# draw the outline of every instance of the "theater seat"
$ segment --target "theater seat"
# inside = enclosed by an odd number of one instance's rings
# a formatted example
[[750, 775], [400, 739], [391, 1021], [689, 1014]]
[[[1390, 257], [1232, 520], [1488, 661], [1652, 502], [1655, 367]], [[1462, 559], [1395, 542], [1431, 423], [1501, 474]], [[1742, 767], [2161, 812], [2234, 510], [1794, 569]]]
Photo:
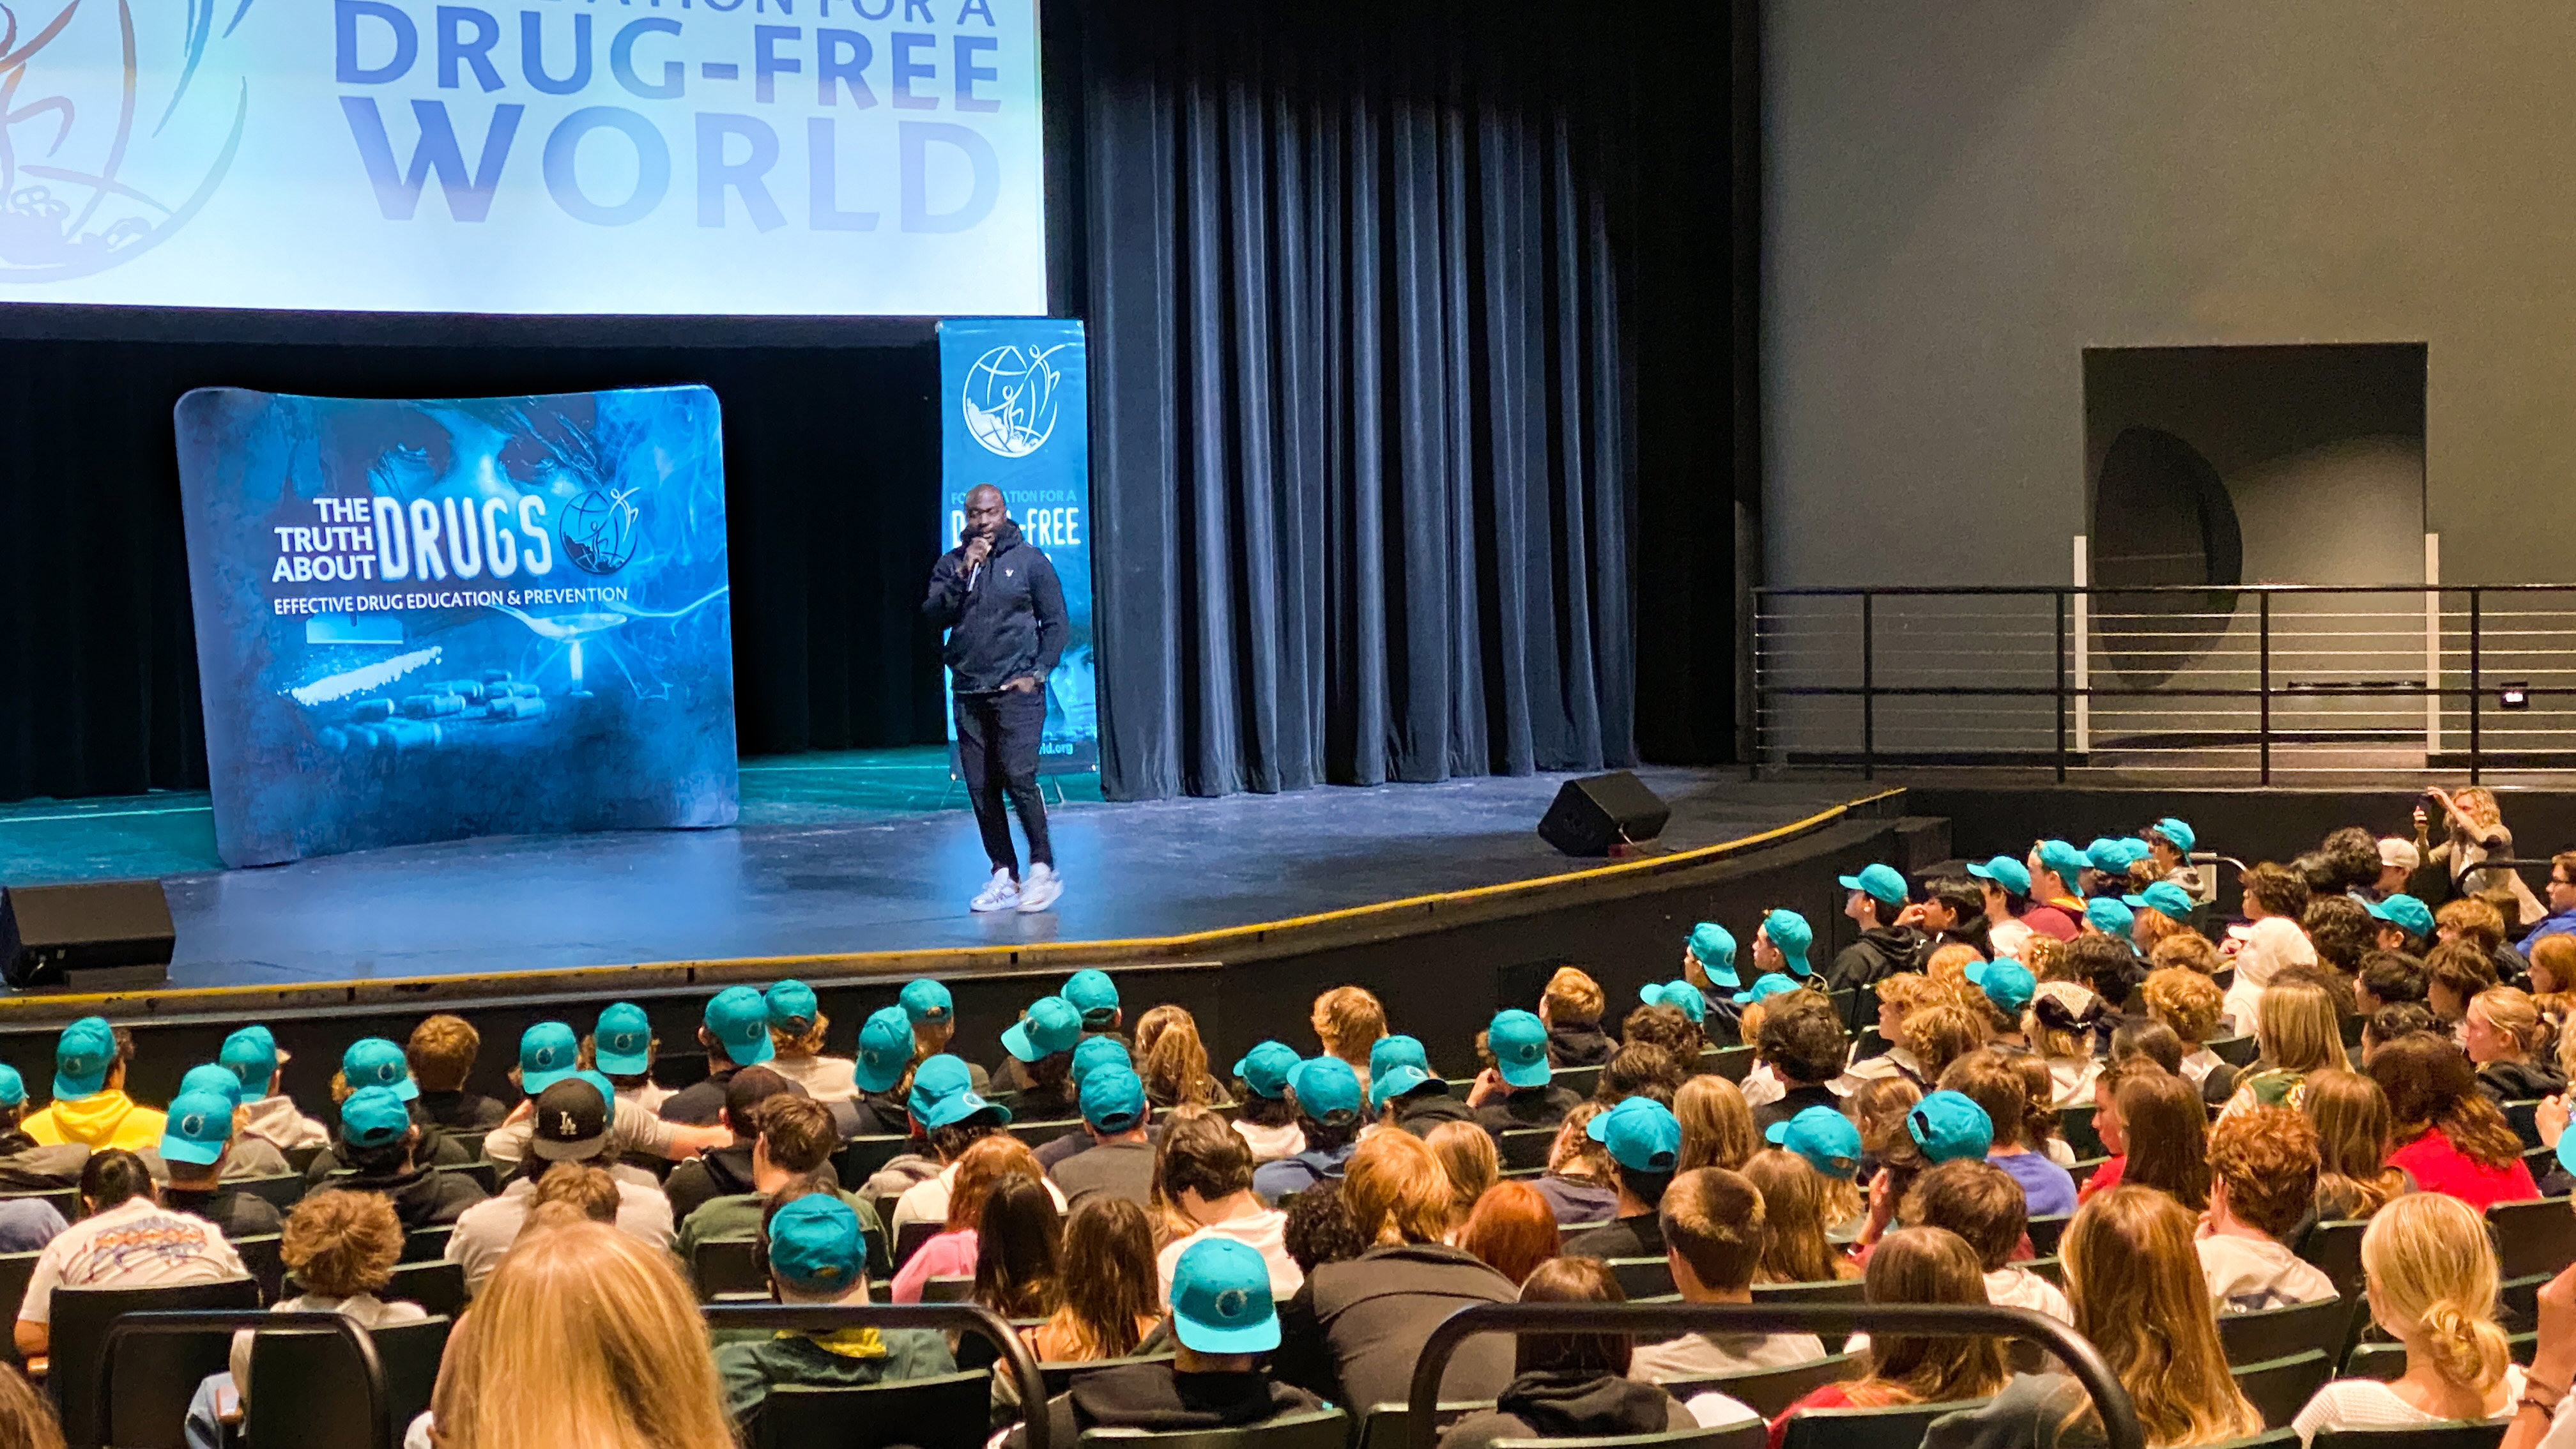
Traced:
[[185, 1412], [199, 1382], [207, 1375], [228, 1370], [230, 1333], [221, 1331], [153, 1336], [123, 1343], [113, 1366], [104, 1362], [103, 1346], [110, 1323], [123, 1314], [152, 1311], [259, 1308], [257, 1285], [248, 1277], [207, 1283], [137, 1289], [56, 1288], [50, 1306], [51, 1344], [49, 1387], [61, 1415], [65, 1441], [75, 1449], [100, 1444], [103, 1428], [95, 1418], [100, 1375], [113, 1373], [116, 1443], [122, 1449], [180, 1449]]
[[[244, 1428], [251, 1449], [285, 1445], [363, 1445], [371, 1442], [363, 1378], [353, 1346], [340, 1334], [316, 1330], [260, 1331], [252, 1341], [252, 1396]], [[388, 1429], [397, 1443], [410, 1420], [426, 1410], [453, 1319], [437, 1316], [419, 1322], [381, 1326], [369, 1331], [385, 1380]]]
[[1767, 1426], [1759, 1420], [1717, 1428], [1696, 1427], [1646, 1435], [1555, 1438], [1504, 1438], [1493, 1441], [1490, 1449], [1762, 1449], [1767, 1441]]
[[1686, 1401], [1699, 1393], [1716, 1392], [1738, 1400], [1766, 1418], [1775, 1418], [1809, 1393], [1825, 1385], [1859, 1377], [1863, 1367], [1854, 1355], [1839, 1354], [1783, 1367], [1683, 1381], [1668, 1381], [1662, 1385], [1673, 1397]]
[[991, 1380], [986, 1372], [969, 1372], [854, 1387], [783, 1386], [772, 1389], [753, 1420], [748, 1438], [752, 1449], [884, 1449], [900, 1444], [916, 1449], [980, 1449], [989, 1432]]
[[2268, 1429], [2284, 1428], [2332, 1376], [2333, 1362], [2325, 1352], [2313, 1350], [2286, 1357], [2231, 1368], [2238, 1388], [2261, 1415]]
[[[1349, 1417], [1337, 1407], [1279, 1417], [1261, 1424], [1235, 1428], [1155, 1433], [1141, 1430], [1096, 1428], [1083, 1433], [1078, 1444], [1135, 1446], [1139, 1449], [1345, 1449], [1349, 1431]], [[1592, 1441], [1558, 1440], [1555, 1445], [1573, 1445]]]
[[1952, 1413], [1975, 1408], [1987, 1401], [1980, 1399], [1862, 1409], [1813, 1409], [1801, 1411], [1787, 1419], [1782, 1449], [1919, 1449], [1925, 1432], [1933, 1421]]
[[2311, 1441], [2310, 1449], [2494, 1449], [2504, 1435], [2506, 1422], [2501, 1420], [2478, 1423], [2455, 1422], [2401, 1430], [2347, 1430], [2322, 1432]]

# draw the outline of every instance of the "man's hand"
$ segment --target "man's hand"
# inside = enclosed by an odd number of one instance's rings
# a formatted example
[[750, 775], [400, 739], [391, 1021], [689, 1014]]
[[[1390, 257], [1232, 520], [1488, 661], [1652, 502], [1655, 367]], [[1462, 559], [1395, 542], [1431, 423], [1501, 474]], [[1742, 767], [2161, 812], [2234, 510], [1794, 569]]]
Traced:
[[1037, 690], [1042, 682], [1034, 675], [1024, 675], [1009, 680], [1002, 687], [1005, 692], [1028, 693]]
[[1500, 1076], [1498, 1069], [1488, 1068], [1481, 1071], [1471, 1087], [1465, 1104], [1471, 1108], [1479, 1108], [1506, 1095], [1509, 1089]]
[[1925, 918], [1925, 906], [1921, 903], [1910, 903], [1900, 910], [1892, 924], [1901, 927], [1920, 927]]
[[991, 535], [980, 533], [971, 536], [965, 541], [964, 567], [971, 571], [981, 566], [989, 556], [992, 544]]

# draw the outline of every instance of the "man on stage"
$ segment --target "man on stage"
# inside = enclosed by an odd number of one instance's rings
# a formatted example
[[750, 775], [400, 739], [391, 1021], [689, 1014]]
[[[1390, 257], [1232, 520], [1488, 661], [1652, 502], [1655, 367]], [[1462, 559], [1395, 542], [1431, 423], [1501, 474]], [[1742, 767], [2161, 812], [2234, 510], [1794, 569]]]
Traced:
[[[1045, 684], [1066, 644], [1068, 618], [1059, 581], [1045, 553], [1024, 541], [999, 490], [985, 484], [968, 491], [962, 541], [936, 563], [923, 609], [929, 618], [949, 631], [942, 657], [952, 675], [960, 763], [993, 873], [969, 907], [976, 913], [1045, 911], [1059, 899], [1063, 885], [1055, 870], [1036, 770], [1046, 710]], [[1028, 840], [1030, 870], [1022, 880], [1003, 799], [1006, 790]]]

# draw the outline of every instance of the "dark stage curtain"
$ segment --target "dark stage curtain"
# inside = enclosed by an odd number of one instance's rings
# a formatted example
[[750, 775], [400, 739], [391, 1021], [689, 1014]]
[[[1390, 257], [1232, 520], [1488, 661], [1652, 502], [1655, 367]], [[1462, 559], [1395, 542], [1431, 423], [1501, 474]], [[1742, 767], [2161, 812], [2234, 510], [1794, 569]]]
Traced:
[[1115, 0], [1088, 5], [1049, 39], [1079, 47], [1085, 310], [1090, 325], [1102, 663], [1104, 789], [1131, 798], [1616, 765], [1635, 759], [1635, 465], [1619, 236], [1636, 189], [1631, 28], [1533, 6], [1204, 4], [1201, 0]]

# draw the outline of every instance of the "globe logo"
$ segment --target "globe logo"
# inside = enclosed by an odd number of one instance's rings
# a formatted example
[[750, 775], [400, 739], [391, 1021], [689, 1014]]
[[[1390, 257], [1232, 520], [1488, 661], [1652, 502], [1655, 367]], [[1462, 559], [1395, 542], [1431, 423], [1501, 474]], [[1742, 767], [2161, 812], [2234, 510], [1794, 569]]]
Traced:
[[603, 575], [617, 572], [631, 561], [636, 545], [639, 509], [630, 501], [634, 490], [611, 491], [592, 489], [573, 501], [564, 511], [559, 531], [567, 559], [585, 572]]
[[962, 417], [971, 436], [988, 451], [1006, 458], [1025, 458], [1046, 443], [1058, 418], [1057, 389], [1063, 374], [1049, 359], [1069, 343], [1050, 348], [1024, 350], [1015, 344], [991, 348], [970, 367], [961, 394]]

